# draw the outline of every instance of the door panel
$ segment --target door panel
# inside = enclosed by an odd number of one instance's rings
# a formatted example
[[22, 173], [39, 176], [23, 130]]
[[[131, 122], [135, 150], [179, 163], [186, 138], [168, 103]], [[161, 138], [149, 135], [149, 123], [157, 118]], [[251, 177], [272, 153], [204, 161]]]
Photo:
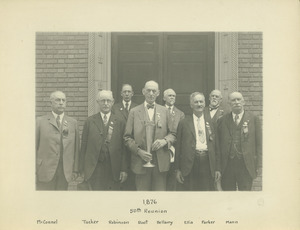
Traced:
[[112, 33], [113, 46], [112, 48], [113, 52], [112, 59], [112, 89], [118, 102], [121, 100], [120, 92], [123, 84], [127, 83], [133, 86], [134, 93], [133, 101], [140, 103], [144, 102], [144, 97], [141, 92], [146, 81], [151, 80], [159, 82], [161, 78], [161, 46], [158, 35], [154, 33], [144, 34], [146, 33]]
[[117, 100], [120, 101], [120, 93], [122, 84], [128, 83], [133, 86], [135, 93], [133, 100], [140, 104], [144, 101], [144, 97], [141, 92], [146, 81], [150, 80], [154, 80], [159, 83], [161, 94], [156, 102], [162, 104], [163, 91], [168, 88], [173, 88], [177, 94], [176, 105], [187, 114], [191, 114], [191, 110], [189, 104], [189, 95], [196, 91], [203, 92], [208, 100], [208, 94], [214, 87], [214, 33], [202, 33], [204, 32], [194, 33], [112, 33], [112, 89]]
[[164, 58], [165, 65], [164, 78], [164, 87], [173, 88], [177, 94], [176, 101], [176, 105], [187, 114], [191, 114], [191, 110], [189, 104], [189, 96], [191, 93], [196, 91], [204, 93], [204, 95], [208, 95], [210, 91], [214, 88], [214, 61], [211, 57], [213, 49], [214, 41], [213, 33], [168, 34], [168, 33], [164, 35], [164, 43], [165, 47]]

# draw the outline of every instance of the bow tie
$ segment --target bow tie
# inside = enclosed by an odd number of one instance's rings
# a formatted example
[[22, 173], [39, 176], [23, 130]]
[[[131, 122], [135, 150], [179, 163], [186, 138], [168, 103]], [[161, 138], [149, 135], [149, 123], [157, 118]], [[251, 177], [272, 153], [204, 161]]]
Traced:
[[211, 111], [216, 110], [219, 108], [217, 107], [209, 107], [210, 112]]
[[154, 104], [148, 104], [146, 105], [148, 110], [149, 109], [151, 109], [149, 108], [154, 109]]

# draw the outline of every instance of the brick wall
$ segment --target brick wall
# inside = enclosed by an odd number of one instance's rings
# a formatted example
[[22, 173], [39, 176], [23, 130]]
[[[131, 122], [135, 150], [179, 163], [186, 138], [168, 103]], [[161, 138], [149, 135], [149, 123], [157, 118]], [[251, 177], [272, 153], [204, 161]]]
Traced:
[[[263, 79], [262, 72], [263, 68], [262, 51], [262, 33], [258, 32], [248, 32], [246, 33], [239, 33], [238, 36], [238, 80], [238, 86], [239, 90], [243, 95], [246, 102], [245, 108], [260, 117], [262, 122], [263, 108]], [[252, 190], [258, 191], [262, 190], [262, 179], [263, 178], [259, 177], [254, 181]]]
[[263, 89], [262, 91], [263, 83], [262, 72], [263, 68], [262, 57], [262, 33], [258, 32], [252, 33], [239, 33], [238, 38], [238, 71], [239, 83], [238, 81], [239, 90], [243, 95], [245, 99], [246, 103], [246, 109], [251, 111], [255, 114], [262, 118], [263, 110], [262, 106], [263, 100]]
[[88, 37], [88, 33], [48, 33], [40, 32], [36, 34], [36, 116], [46, 115], [45, 114], [51, 111], [49, 100], [49, 96], [52, 91], [59, 90], [63, 91], [66, 95], [67, 99], [67, 104], [66, 113], [70, 116], [78, 120], [80, 131], [82, 131], [83, 124], [88, 115]]

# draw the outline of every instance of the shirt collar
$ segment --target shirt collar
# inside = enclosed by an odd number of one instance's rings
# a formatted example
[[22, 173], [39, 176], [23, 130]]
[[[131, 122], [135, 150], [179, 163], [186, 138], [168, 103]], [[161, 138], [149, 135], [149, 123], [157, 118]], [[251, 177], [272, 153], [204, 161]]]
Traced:
[[[193, 112], [193, 118], [196, 122], [198, 119], [198, 118]], [[203, 114], [199, 117], [201, 121], [202, 118], [203, 120]]]
[[[56, 114], [56, 113], [52, 111], [53, 116], [54, 114], [55, 120], [57, 118], [58, 114]], [[63, 113], [58, 116], [60, 116], [60, 120], [62, 120], [64, 116], [64, 113]]]
[[209, 104], [209, 109], [213, 110], [217, 110], [219, 107], [219, 105], [215, 107], [214, 107], [210, 105]]
[[[145, 100], [144, 105], [144, 107], [147, 108], [147, 104], [149, 104], [151, 103], [147, 103]], [[154, 101], [153, 105], [154, 103], [154, 108], [156, 104]]]
[[[112, 112], [110, 112], [106, 114], [107, 118], [107, 120], [109, 120], [111, 113]], [[104, 113], [100, 112], [102, 119], [104, 119], [104, 115], [106, 115]]]
[[171, 110], [172, 110], [174, 109], [174, 105], [171, 106], [165, 105], [168, 110], [170, 106]]
[[131, 103], [131, 101], [127, 102], [123, 100], [122, 102], [125, 109], [126, 107], [126, 103], [128, 103], [128, 107], [130, 107]]
[[238, 114], [236, 114], [232, 112], [232, 115], [234, 121], [236, 115], [240, 116], [239, 117], [239, 120], [243, 117], [244, 111], [243, 109], [242, 112]]

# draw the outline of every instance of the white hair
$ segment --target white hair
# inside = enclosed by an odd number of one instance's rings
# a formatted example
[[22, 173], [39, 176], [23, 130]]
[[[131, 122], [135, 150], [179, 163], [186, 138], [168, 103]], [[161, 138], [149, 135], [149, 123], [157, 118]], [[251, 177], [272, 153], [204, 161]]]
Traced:
[[173, 89], [169, 88], [170, 89], [166, 89], [163, 94], [165, 98], [169, 92], [169, 91], [173, 91], [176, 97], [176, 93]]
[[101, 96], [105, 94], [106, 94], [111, 97], [112, 100], [114, 100], [112, 91], [108, 90], [103, 90], [99, 91], [97, 95], [97, 99], [95, 100], [99, 101]]
[[55, 99], [55, 95], [58, 93], [65, 95], [66, 98], [65, 92], [64, 94], [62, 91], [55, 91], [51, 93], [49, 99], [50, 97], [50, 101], [53, 101], [51, 100]]

